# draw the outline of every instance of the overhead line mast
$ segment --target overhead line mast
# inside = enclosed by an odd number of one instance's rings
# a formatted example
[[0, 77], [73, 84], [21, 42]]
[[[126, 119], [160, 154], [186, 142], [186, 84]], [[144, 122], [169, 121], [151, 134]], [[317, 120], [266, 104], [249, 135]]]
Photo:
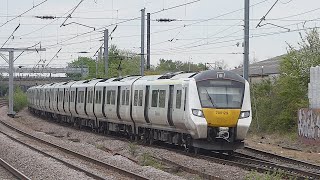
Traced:
[[249, 78], [249, 44], [249, 16], [250, 4], [249, 0], [245, 0], [245, 4], [244, 19], [244, 48], [243, 69], [243, 76], [247, 81]]

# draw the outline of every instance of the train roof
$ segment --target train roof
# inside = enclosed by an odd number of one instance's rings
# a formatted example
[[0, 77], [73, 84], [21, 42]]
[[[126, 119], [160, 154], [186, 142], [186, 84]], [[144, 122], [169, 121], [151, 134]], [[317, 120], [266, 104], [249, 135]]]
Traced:
[[227, 79], [236, 81], [240, 82], [245, 83], [245, 79], [239, 75], [233, 72], [224, 70], [206, 70], [208, 71], [203, 71], [195, 75], [194, 78], [197, 81], [202, 81], [212, 79]]

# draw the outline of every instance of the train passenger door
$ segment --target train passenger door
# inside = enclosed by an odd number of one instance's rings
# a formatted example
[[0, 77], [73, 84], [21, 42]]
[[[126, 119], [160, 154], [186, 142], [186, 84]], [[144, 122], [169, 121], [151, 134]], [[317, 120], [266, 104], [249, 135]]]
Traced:
[[173, 92], [173, 96], [172, 101], [173, 101], [172, 106], [173, 111], [172, 116], [172, 120], [175, 126], [175, 127], [184, 129], [185, 127], [184, 117], [185, 109], [186, 92], [187, 88], [186, 87], [182, 87], [182, 85], [175, 85]]
[[169, 87], [169, 91], [168, 96], [169, 94], [168, 105], [168, 109], [167, 116], [168, 122], [170, 126], [174, 126], [174, 124], [172, 120], [173, 109], [173, 105], [174, 89], [174, 85], [170, 85]]

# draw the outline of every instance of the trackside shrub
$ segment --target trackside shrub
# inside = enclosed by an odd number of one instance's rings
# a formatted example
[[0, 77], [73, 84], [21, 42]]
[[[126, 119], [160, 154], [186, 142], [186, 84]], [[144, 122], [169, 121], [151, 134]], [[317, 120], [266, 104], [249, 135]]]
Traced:
[[14, 105], [13, 107], [14, 111], [18, 112], [28, 105], [27, 98], [26, 92], [25, 94], [20, 87], [16, 87], [18, 88], [15, 88], [14, 93]]

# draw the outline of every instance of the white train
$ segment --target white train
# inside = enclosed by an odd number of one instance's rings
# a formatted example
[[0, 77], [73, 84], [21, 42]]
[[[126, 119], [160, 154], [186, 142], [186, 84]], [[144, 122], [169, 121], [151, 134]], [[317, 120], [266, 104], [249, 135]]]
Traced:
[[141, 76], [130, 76], [121, 78], [99, 79], [47, 84], [28, 88], [28, 96], [29, 108], [33, 113], [61, 121], [72, 123], [78, 127], [87, 126], [97, 131], [106, 133], [115, 132], [124, 134], [136, 139], [143, 139], [147, 144], [157, 140], [184, 146], [188, 149], [199, 148], [211, 150], [230, 151], [243, 147], [243, 143], [252, 119], [249, 83], [242, 77], [229, 71], [215, 70], [210, 70], [197, 73], [174, 73], [163, 75]]

